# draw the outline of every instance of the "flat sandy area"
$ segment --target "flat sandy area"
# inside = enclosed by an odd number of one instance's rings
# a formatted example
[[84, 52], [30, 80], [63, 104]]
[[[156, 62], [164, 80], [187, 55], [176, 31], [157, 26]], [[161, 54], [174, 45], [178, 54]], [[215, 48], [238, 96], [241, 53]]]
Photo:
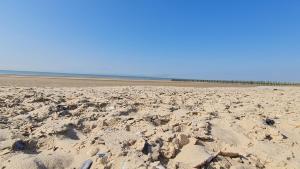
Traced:
[[114, 79], [92, 78], [86, 78], [64, 77], [59, 77], [25, 76], [3, 75], [0, 75], [0, 86], [7, 86], [30, 87], [101, 87], [105, 86], [109, 87], [116, 86], [164, 86], [187, 87], [201, 87], [199, 88], [206, 87], [246, 87], [253, 86], [255, 85], [235, 84], [229, 84], [213, 83], [191, 82], [178, 82], [166, 80], [134, 80]]
[[162, 82], [134, 81], [134, 86], [132, 81], [84, 79], [21, 77], [1, 76], [0, 81], [0, 168], [11, 169], [71, 169], [75, 168], [108, 169], [163, 169], [168, 168], [172, 169], [211, 168], [239, 169], [248, 168], [270, 169], [277, 168], [295, 169], [300, 167], [300, 87], [294, 87], [207, 87], [203, 88], [198, 86], [188, 87], [184, 83]]

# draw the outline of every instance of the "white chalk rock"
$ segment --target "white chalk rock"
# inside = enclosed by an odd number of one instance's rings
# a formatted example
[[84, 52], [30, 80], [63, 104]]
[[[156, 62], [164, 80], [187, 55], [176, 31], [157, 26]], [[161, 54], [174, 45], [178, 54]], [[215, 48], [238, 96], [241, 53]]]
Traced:
[[175, 162], [181, 164], [179, 165], [185, 168], [196, 168], [202, 165], [208, 159], [212, 156], [208, 151], [207, 152], [203, 146], [202, 146], [190, 144], [186, 144], [188, 145], [184, 146], [175, 158], [174, 160]]
[[140, 138], [135, 142], [134, 146], [136, 150], [141, 151], [143, 150], [146, 142], [143, 138]]

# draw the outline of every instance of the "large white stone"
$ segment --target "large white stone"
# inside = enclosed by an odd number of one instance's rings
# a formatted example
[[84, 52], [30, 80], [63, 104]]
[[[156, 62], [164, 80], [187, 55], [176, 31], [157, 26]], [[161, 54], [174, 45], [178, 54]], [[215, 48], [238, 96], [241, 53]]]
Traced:
[[183, 147], [174, 160], [174, 162], [181, 164], [179, 165], [185, 168], [195, 168], [200, 165], [201, 165], [208, 159], [212, 156], [208, 151], [207, 152], [203, 146], [188, 144]]

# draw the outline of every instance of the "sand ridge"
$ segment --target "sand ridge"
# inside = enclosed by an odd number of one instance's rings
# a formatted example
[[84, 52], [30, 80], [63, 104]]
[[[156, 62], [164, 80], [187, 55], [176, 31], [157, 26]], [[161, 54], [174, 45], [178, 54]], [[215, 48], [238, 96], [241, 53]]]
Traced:
[[220, 168], [296, 168], [300, 165], [300, 118], [299, 114], [300, 106], [300, 89], [295, 87], [209, 88], [161, 87], [137, 86], [133, 87], [120, 86], [120, 87], [53, 88], [37, 87], [0, 87], [0, 167], [5, 168], [35, 168], [39, 169], [50, 168], [79, 168], [90, 167], [94, 169], [99, 168], [116, 168], [120, 169], [145, 168], [155, 169], [172, 168], [199, 168], [203, 167]]

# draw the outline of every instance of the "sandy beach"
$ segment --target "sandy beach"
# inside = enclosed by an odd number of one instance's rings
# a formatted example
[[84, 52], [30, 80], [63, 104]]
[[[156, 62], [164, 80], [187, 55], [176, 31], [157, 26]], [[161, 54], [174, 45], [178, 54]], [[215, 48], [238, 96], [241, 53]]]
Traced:
[[167, 80], [139, 80], [117, 79], [93, 78], [58, 77], [40, 76], [28, 76], [6, 75], [0, 75], [0, 86], [28, 87], [101, 87], [124, 86], [163, 86], [186, 87], [195, 87], [199, 88], [216, 87], [252, 87], [256, 85], [241, 84], [217, 83], [192, 82], [173, 81]]
[[214, 168], [239, 169], [248, 168], [271, 169], [278, 168], [295, 169], [300, 167], [300, 87], [273, 87], [202, 83], [157, 81], [110, 80], [38, 77], [25, 77], [7, 76], [1, 75], [0, 83], [0, 167], [4, 169], [65, 169], [82, 168], [101, 169], [105, 168], [120, 169], [132, 169], [136, 168], [155, 169], [169, 169]]

